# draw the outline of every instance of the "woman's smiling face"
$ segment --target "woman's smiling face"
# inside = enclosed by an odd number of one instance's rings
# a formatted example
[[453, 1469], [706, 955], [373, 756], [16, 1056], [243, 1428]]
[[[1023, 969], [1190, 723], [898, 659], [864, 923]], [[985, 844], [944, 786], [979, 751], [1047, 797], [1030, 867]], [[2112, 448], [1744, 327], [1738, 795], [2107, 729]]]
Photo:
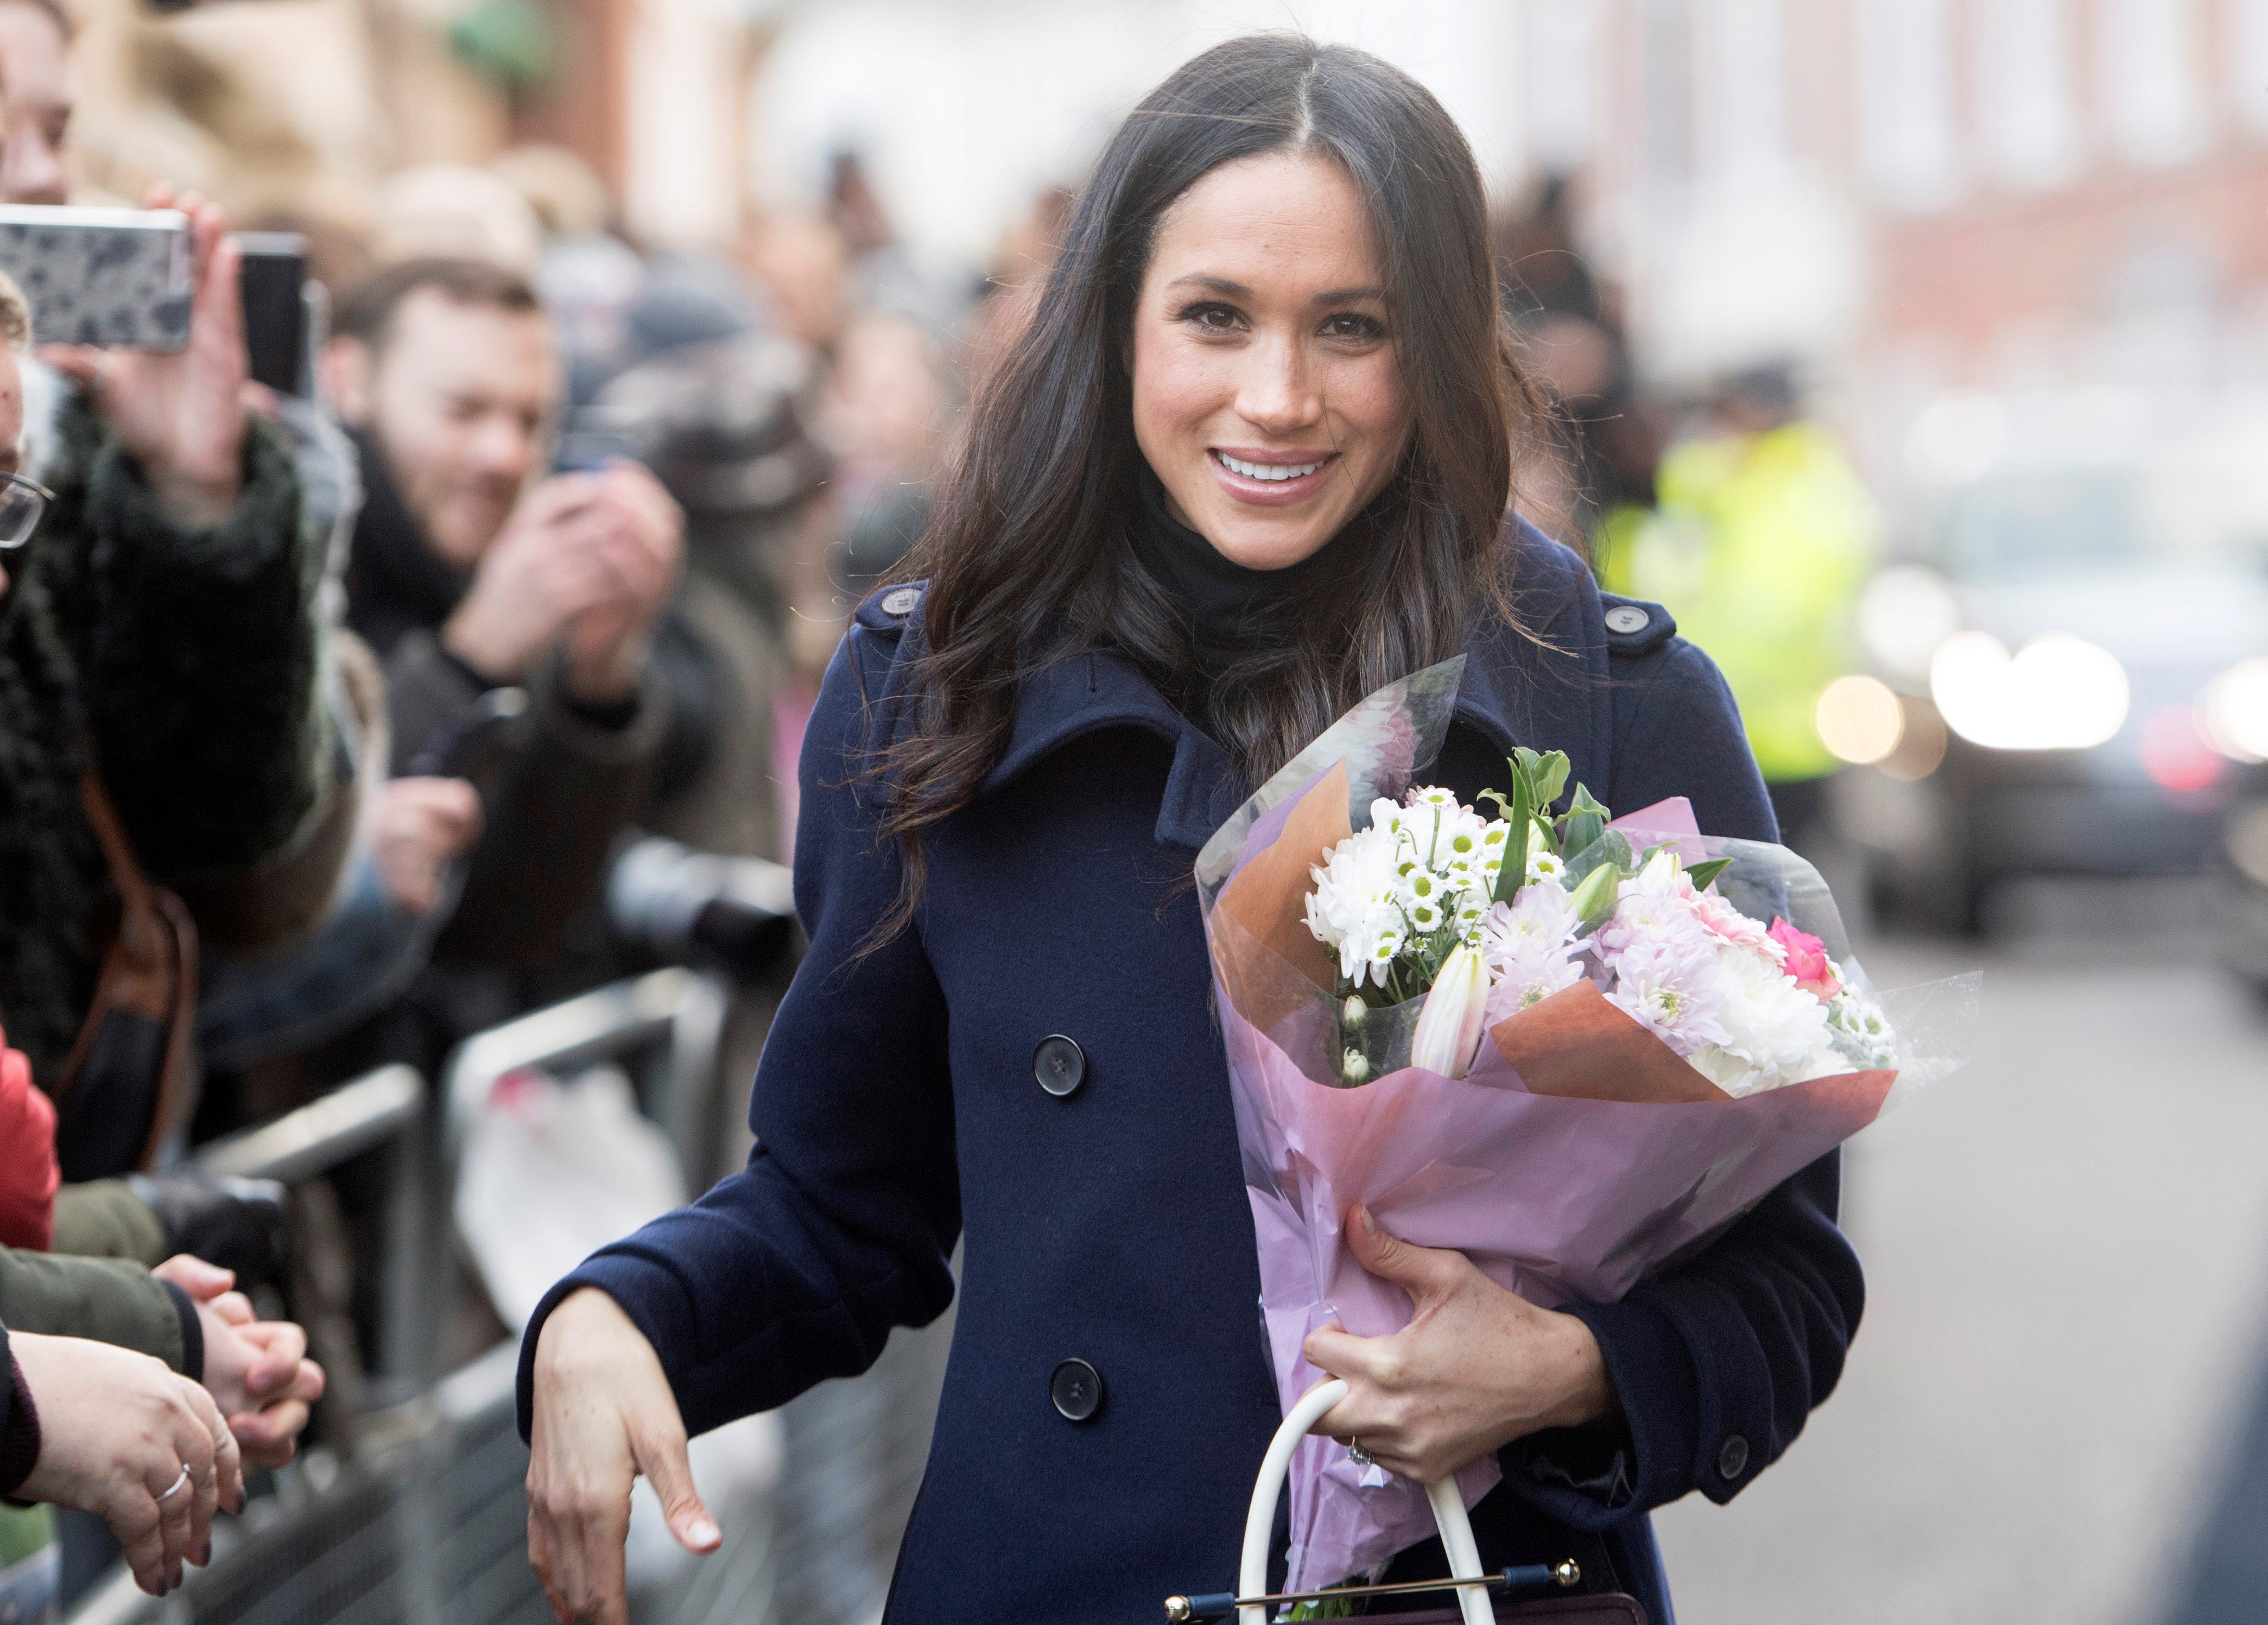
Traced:
[[1336, 164], [1302, 153], [1274, 152], [1222, 165], [1190, 187], [1161, 218], [1135, 315], [1131, 346], [1133, 417], [1138, 441], [1176, 515], [1234, 563], [1263, 571], [1285, 568], [1314, 555], [1381, 491], [1393, 474], [1409, 439], [1410, 417], [1370, 223], [1351, 181]]

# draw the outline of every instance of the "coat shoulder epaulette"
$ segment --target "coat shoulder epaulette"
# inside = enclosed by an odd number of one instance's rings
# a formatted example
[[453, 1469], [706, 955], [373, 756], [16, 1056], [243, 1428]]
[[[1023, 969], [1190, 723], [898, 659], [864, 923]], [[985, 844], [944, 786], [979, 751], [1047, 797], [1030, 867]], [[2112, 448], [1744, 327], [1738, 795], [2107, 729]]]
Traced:
[[920, 606], [928, 584], [924, 580], [884, 587], [871, 595], [859, 604], [854, 615], [855, 624], [870, 632], [894, 638], [903, 632], [909, 620]]
[[1677, 632], [1674, 617], [1660, 604], [1601, 591], [1600, 595], [1609, 657], [1635, 658], [1649, 654], [1664, 646]]

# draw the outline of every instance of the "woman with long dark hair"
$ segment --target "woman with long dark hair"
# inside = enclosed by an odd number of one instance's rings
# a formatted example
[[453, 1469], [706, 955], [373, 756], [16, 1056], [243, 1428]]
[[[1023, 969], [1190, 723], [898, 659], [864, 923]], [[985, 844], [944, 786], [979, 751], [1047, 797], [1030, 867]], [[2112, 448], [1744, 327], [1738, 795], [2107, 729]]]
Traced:
[[[1027, 333], [981, 396], [960, 465], [922, 548], [919, 580], [865, 603], [828, 676], [806, 744], [796, 887], [811, 950], [778, 1015], [753, 1088], [751, 1164], [700, 1201], [595, 1256], [552, 1291], [527, 1329], [520, 1392], [533, 1444], [531, 1552], [561, 1615], [620, 1620], [629, 1484], [646, 1473], [681, 1541], [704, 1550], [719, 1539], [686, 1469], [685, 1437], [870, 1365], [895, 1326], [926, 1324], [953, 1298], [952, 1249], [963, 1245], [959, 1318], [926, 1479], [902, 1547], [889, 1620], [1152, 1621], [1167, 1593], [1230, 1584], [1253, 1475], [1280, 1413], [1259, 1318], [1254, 1240], [1190, 867], [1197, 846], [1262, 779], [1369, 690], [1462, 651], [1469, 659], [1454, 725], [1431, 778], [1472, 799], [1515, 743], [1562, 750], [1613, 805], [1686, 794], [1709, 830], [1769, 840], [1772, 816], [1721, 680], [1655, 608], [1602, 598], [1575, 557], [1510, 516], [1513, 445], [1532, 407], [1501, 335], [1478, 174], [1454, 122], [1408, 77], [1361, 52], [1270, 35], [1226, 43], [1184, 66], [1141, 104], [1103, 152]], [[1668, 1599], [1645, 1512], [1695, 1488], [1724, 1500], [1782, 1452], [1837, 1379], [1862, 1296], [1857, 1263], [1836, 1228], [1832, 1157], [1783, 1186], [1708, 1248], [1615, 1304], [1543, 1311], [1498, 1288], [1463, 1258], [1352, 1225], [1360, 1260], [1410, 1291], [1417, 1317], [1392, 1338], [1314, 1333], [1309, 1358], [1352, 1386], [1318, 1429], [1362, 1444], [1388, 1470], [1428, 1481], [1495, 1451], [1506, 1480], [1474, 1512], [1489, 1564], [1577, 1559], [1590, 1586], [1632, 1591], [1664, 1621]], [[1397, 1558], [1389, 1578], [1443, 1572], [1432, 1541]]]

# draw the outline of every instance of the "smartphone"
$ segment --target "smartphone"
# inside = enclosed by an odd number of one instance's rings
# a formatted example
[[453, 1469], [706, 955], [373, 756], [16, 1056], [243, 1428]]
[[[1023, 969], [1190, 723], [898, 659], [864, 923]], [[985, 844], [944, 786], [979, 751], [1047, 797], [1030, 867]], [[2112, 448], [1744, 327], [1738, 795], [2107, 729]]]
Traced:
[[243, 255], [242, 297], [246, 336], [253, 380], [280, 394], [303, 395], [311, 392], [313, 358], [323, 341], [328, 305], [320, 284], [306, 278], [306, 239], [295, 232], [232, 233]]
[[611, 430], [578, 428], [563, 433], [554, 461], [555, 473], [600, 471], [618, 462], [642, 462], [639, 446], [630, 437]]
[[31, 306], [34, 341], [129, 346], [176, 351], [188, 343], [194, 283], [193, 253], [187, 216], [179, 211], [0, 204], [0, 267], [14, 278]]

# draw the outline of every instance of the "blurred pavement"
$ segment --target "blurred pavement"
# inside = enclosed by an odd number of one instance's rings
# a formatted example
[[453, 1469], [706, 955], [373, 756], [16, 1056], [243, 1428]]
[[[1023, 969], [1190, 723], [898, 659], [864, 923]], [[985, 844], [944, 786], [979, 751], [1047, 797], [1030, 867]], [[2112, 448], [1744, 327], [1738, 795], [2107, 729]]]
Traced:
[[[1982, 964], [1987, 977], [1977, 1063], [1862, 1136], [1846, 1162], [1845, 1219], [1867, 1267], [1870, 1303], [1841, 1385], [1788, 1456], [1727, 1508], [1693, 1496], [1656, 1518], [1681, 1625], [2000, 1625], [2017, 1619], [2068, 1625], [2152, 1625], [2183, 1603], [2200, 1533], [2253, 1416], [2268, 1341], [2268, 1017], [2205, 960], [2194, 887], [2134, 884], [2029, 889], [2007, 912], [2007, 936], [1986, 947], [1900, 942], [1866, 953], [1877, 982], [1897, 986]], [[2268, 1463], [2253, 1463], [2251, 1481], [2268, 1489]]]

